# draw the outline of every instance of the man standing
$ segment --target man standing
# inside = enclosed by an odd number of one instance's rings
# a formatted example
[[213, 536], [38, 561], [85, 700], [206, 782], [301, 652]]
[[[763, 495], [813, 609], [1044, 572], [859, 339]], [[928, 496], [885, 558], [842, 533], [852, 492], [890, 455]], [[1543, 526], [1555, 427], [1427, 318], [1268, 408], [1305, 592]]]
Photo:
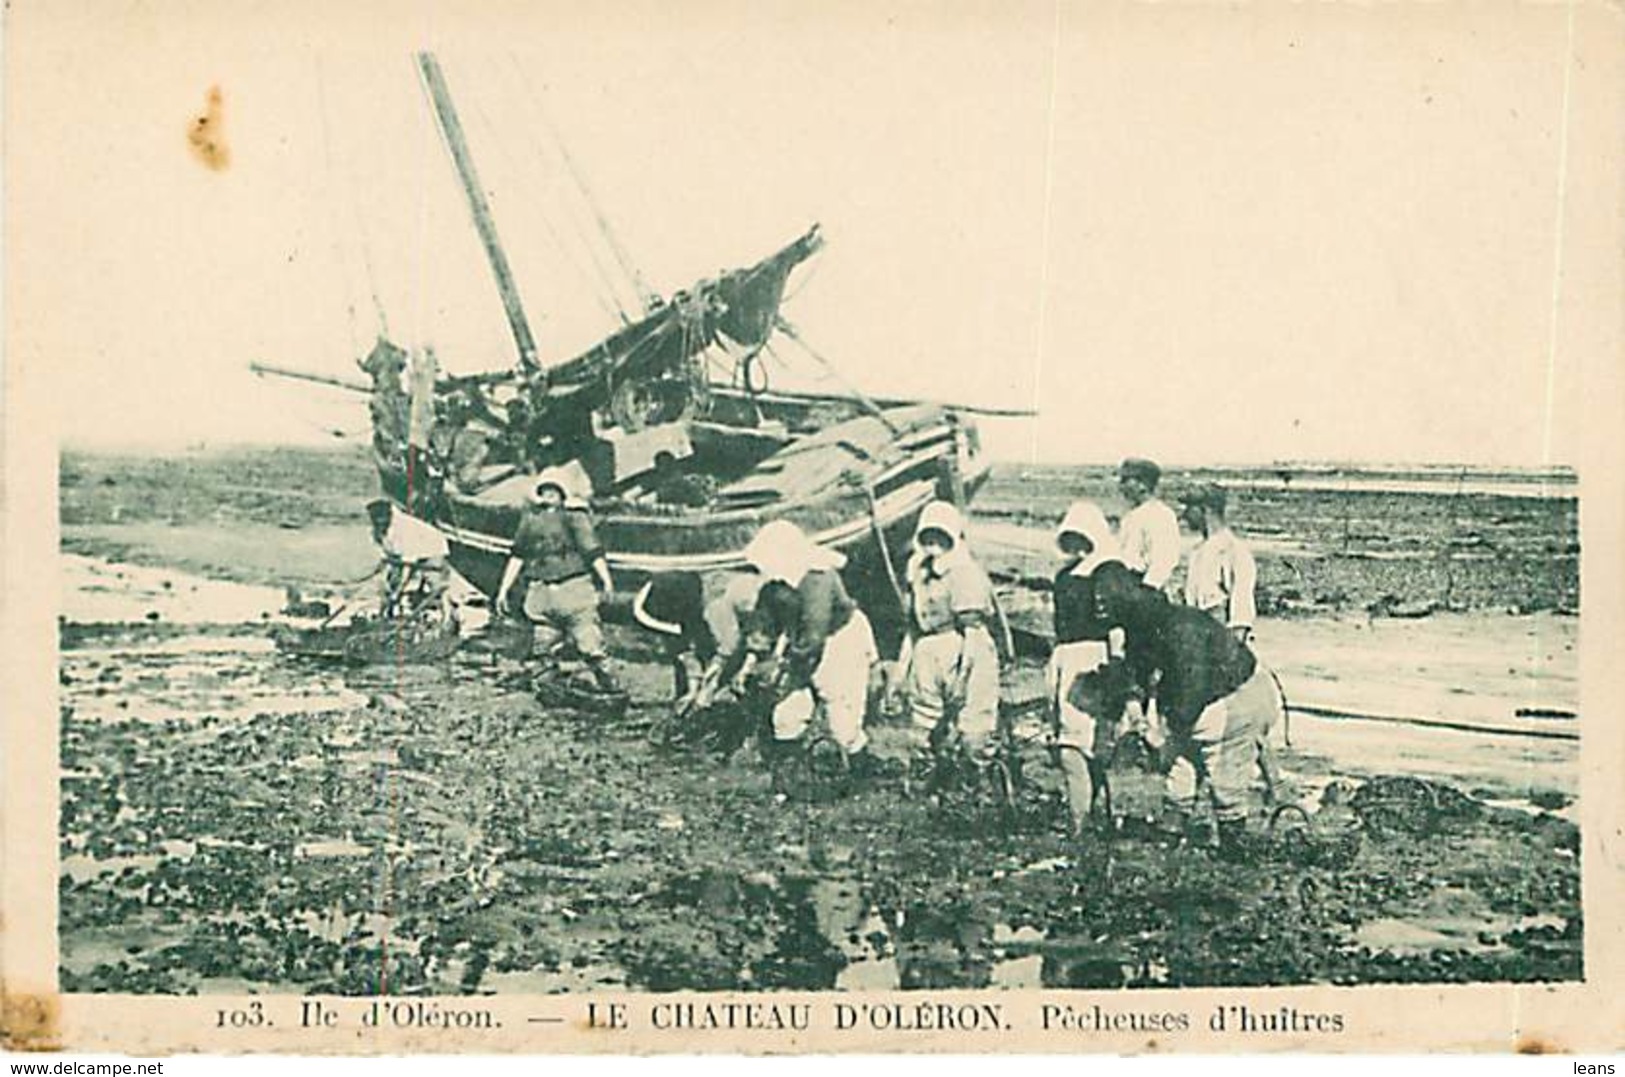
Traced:
[[[1119, 489], [1130, 507], [1120, 523], [1118, 540], [1121, 562], [1131, 572], [1148, 588], [1162, 594], [1180, 558], [1181, 546], [1178, 520], [1173, 510], [1156, 495], [1161, 473], [1159, 466], [1149, 459], [1127, 458], [1119, 468]], [[1132, 707], [1130, 725], [1141, 727], [1149, 743], [1158, 747], [1164, 740], [1163, 723], [1153, 696], [1142, 709]]]
[[502, 453], [506, 460], [522, 471], [535, 469], [540, 466], [540, 446], [546, 437], [546, 430], [526, 396], [519, 394], [506, 405], [501, 437]]
[[1178, 520], [1173, 510], [1155, 494], [1162, 474], [1158, 465], [1148, 459], [1128, 458], [1123, 461], [1119, 470], [1119, 488], [1131, 508], [1120, 523], [1118, 546], [1125, 567], [1140, 574], [1145, 585], [1159, 591], [1165, 588], [1179, 562], [1181, 545]]
[[[437, 606], [445, 613], [450, 572], [448, 544], [444, 536], [432, 526], [395, 508], [389, 500], [378, 497], [365, 506], [370, 520], [372, 538], [381, 555], [379, 569], [383, 574], [380, 589], [380, 612], [385, 617], [414, 612], [416, 606]], [[412, 609], [401, 609], [409, 589], [414, 585], [419, 588], [420, 597]]]
[[1256, 563], [1245, 543], [1236, 535], [1227, 522], [1227, 495], [1222, 487], [1212, 483], [1199, 485], [1182, 499], [1186, 523], [1204, 537], [1192, 554], [1184, 586], [1185, 603], [1210, 614], [1231, 629], [1241, 643], [1248, 643], [1252, 635], [1256, 613], [1255, 599]]
[[[1212, 483], [1199, 485], [1182, 499], [1186, 523], [1205, 537], [1193, 552], [1186, 576], [1184, 595], [1185, 604], [1206, 613], [1230, 630], [1240, 644], [1251, 644], [1256, 616], [1255, 592], [1257, 571], [1253, 554], [1227, 523], [1227, 496], [1224, 488]], [[1271, 728], [1267, 726], [1259, 729], [1258, 768], [1272, 802], [1286, 789], [1268, 740]]]
[[613, 592], [613, 580], [586, 503], [568, 495], [565, 477], [554, 470], [540, 475], [529, 506], [522, 516], [496, 598], [497, 610], [508, 610], [510, 589], [522, 570], [526, 587], [521, 608], [534, 629], [533, 654], [546, 658], [561, 638], [566, 638], [587, 664], [600, 692], [620, 692], [610, 670], [598, 613], [599, 592]]
[[383, 459], [397, 461], [402, 458], [407, 444], [409, 403], [400, 383], [400, 376], [407, 364], [406, 352], [380, 338], [374, 348], [359, 365], [372, 379], [369, 401], [374, 450]]
[[[407, 435], [409, 477], [415, 477], [417, 490], [427, 494], [433, 485], [423, 480], [428, 479], [432, 448], [431, 439], [436, 417], [435, 392], [439, 369], [436, 354], [431, 346], [412, 354], [408, 374], [409, 389]], [[419, 498], [409, 500], [409, 507], [415, 507]]]

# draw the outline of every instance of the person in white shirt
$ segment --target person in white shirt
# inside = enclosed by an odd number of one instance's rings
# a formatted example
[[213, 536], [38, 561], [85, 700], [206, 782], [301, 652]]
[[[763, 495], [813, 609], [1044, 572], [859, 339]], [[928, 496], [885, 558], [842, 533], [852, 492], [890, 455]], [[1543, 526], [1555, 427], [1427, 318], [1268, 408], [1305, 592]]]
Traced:
[[447, 596], [450, 579], [449, 548], [444, 535], [427, 523], [400, 511], [387, 499], [379, 498], [367, 503], [373, 541], [381, 553], [379, 569], [383, 574], [380, 590], [381, 612], [385, 617], [397, 614], [411, 584], [421, 590], [413, 603], [418, 608], [439, 607], [442, 613], [447, 613]]
[[1204, 538], [1192, 553], [1184, 586], [1184, 599], [1186, 604], [1209, 613], [1232, 630], [1239, 642], [1248, 643], [1252, 635], [1256, 614], [1255, 592], [1257, 573], [1255, 560], [1247, 545], [1236, 535], [1227, 522], [1227, 496], [1224, 489], [1215, 484], [1201, 484], [1181, 498], [1186, 523]]
[[1123, 460], [1119, 470], [1119, 489], [1131, 507], [1120, 523], [1118, 541], [1122, 561], [1126, 567], [1140, 574], [1145, 585], [1159, 592], [1165, 588], [1180, 559], [1181, 547], [1178, 520], [1172, 508], [1155, 495], [1162, 471], [1154, 462], [1139, 457]]
[[[1229, 628], [1240, 644], [1251, 645], [1256, 617], [1256, 561], [1244, 541], [1236, 535], [1227, 522], [1227, 492], [1217, 484], [1207, 483], [1196, 486], [1180, 499], [1186, 524], [1204, 538], [1192, 552], [1184, 587], [1184, 603], [1208, 614]], [[1259, 727], [1257, 741], [1257, 766], [1270, 803], [1277, 803], [1288, 791], [1268, 740], [1274, 725], [1266, 723]]]
[[[1162, 475], [1160, 467], [1151, 460], [1131, 457], [1124, 460], [1119, 467], [1119, 489], [1130, 507], [1118, 526], [1119, 560], [1150, 589], [1162, 594], [1180, 561], [1181, 545], [1178, 520], [1172, 508], [1155, 495]], [[1139, 729], [1154, 748], [1164, 742], [1163, 724], [1154, 697], [1142, 710], [1137, 703], [1129, 706], [1128, 728]]]

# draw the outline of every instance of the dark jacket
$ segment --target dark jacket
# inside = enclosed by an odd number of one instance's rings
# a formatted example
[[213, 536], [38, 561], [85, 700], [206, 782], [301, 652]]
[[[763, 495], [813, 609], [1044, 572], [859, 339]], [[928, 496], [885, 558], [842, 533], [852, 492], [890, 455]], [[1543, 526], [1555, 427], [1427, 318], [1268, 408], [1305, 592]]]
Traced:
[[1207, 706], [1236, 692], [1258, 668], [1254, 655], [1227, 627], [1200, 610], [1171, 603], [1161, 592], [1145, 587], [1131, 571], [1111, 563], [1095, 572], [1098, 598], [1108, 620], [1124, 629], [1127, 668], [1144, 693], [1153, 696], [1171, 734], [1187, 736]]
[[1080, 576], [1068, 568], [1062, 570], [1055, 578], [1052, 590], [1055, 638], [1056, 645], [1085, 641], [1106, 641], [1112, 624], [1099, 612], [1095, 590], [1094, 575]]
[[524, 512], [513, 540], [513, 554], [523, 561], [525, 582], [558, 583], [587, 573], [592, 563], [603, 555], [603, 548], [596, 535], [591, 518], [586, 510], [574, 508], [556, 509], [531, 508]]
[[703, 661], [709, 661], [717, 652], [717, 642], [705, 616], [706, 607], [703, 582], [699, 574], [683, 571], [655, 575], [647, 584], [642, 597], [644, 611], [654, 618], [679, 627], [683, 647], [694, 652]]

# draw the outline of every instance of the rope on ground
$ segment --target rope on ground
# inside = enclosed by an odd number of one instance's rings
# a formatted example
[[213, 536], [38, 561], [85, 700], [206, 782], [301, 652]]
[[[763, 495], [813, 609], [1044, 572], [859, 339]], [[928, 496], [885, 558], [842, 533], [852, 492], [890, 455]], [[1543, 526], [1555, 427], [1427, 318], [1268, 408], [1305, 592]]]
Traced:
[[1484, 725], [1462, 720], [1418, 716], [1374, 714], [1313, 705], [1296, 704], [1291, 709], [1301, 714], [1340, 720], [1357, 720], [1407, 725], [1424, 728], [1435, 728], [1502, 736], [1518, 736], [1539, 739], [1578, 741], [1580, 737], [1578, 731], [1562, 730], [1550, 730]]

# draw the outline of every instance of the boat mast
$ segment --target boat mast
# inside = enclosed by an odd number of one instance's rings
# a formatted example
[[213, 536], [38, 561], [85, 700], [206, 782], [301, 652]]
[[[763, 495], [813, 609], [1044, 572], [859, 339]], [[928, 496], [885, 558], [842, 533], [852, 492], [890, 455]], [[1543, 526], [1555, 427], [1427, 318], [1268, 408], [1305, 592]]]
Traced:
[[464, 137], [461, 124], [437, 60], [431, 52], [421, 52], [417, 59], [432, 101], [438, 122], [468, 198], [474, 222], [491, 266], [518, 351], [521, 366], [528, 375], [540, 372], [536, 345], [510, 268], [496, 231], [493, 218]]

